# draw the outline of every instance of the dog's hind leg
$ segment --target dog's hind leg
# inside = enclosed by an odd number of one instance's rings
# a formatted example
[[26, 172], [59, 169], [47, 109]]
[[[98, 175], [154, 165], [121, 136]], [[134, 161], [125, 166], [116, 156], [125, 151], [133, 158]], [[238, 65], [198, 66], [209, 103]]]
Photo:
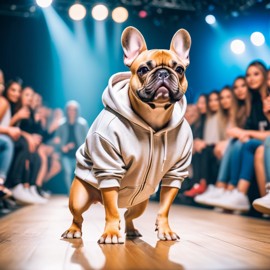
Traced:
[[90, 205], [96, 202], [101, 202], [101, 195], [99, 191], [79, 178], [75, 177], [72, 183], [69, 199], [69, 208], [73, 216], [73, 220], [71, 225], [69, 229], [65, 231], [62, 235], [63, 238], [81, 238], [82, 234], [82, 229], [81, 231], [83, 220], [82, 214], [90, 207]]
[[137, 218], [142, 215], [145, 210], [148, 203], [148, 200], [146, 200], [141, 203], [132, 207], [128, 208], [124, 215], [125, 219], [126, 227], [125, 226], [126, 237], [129, 238], [140, 237], [142, 236], [138, 230], [134, 228], [133, 219]]

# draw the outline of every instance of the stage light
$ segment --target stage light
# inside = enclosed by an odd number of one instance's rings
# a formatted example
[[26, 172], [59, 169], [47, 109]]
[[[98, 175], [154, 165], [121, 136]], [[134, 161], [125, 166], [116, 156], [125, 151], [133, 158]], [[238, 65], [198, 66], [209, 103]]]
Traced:
[[238, 54], [242, 54], [245, 50], [245, 45], [243, 41], [238, 39], [234, 40], [231, 43], [230, 47], [233, 53]]
[[205, 21], [209, 24], [211, 25], [215, 23], [216, 21], [216, 20], [215, 16], [211, 15], [208, 15], [205, 17]]
[[79, 21], [83, 19], [86, 15], [86, 8], [81, 4], [77, 4], [79, 3], [72, 5], [69, 9], [69, 14], [70, 18], [76, 21]]
[[138, 15], [139, 15], [140, 18], [146, 18], [148, 15], [147, 11], [143, 10], [141, 10]]
[[53, 0], [36, 0], [37, 5], [43, 8], [49, 7], [52, 3]]
[[128, 12], [126, 8], [122, 7], [119, 7], [115, 8], [112, 12], [112, 19], [117, 23], [122, 23], [126, 21], [128, 17]]
[[239, 12], [237, 11], [232, 11], [231, 14], [231, 16], [236, 18], [237, 17], [239, 16]]
[[95, 20], [102, 21], [106, 19], [108, 15], [109, 11], [108, 13], [108, 9], [105, 5], [99, 4], [95, 6], [94, 6], [92, 10], [92, 15]]
[[33, 13], [36, 11], [36, 6], [31, 6], [29, 9], [30, 12]]
[[265, 39], [264, 35], [260, 32], [255, 32], [251, 34], [250, 39], [252, 43], [256, 46], [262, 46], [264, 44], [265, 40]]

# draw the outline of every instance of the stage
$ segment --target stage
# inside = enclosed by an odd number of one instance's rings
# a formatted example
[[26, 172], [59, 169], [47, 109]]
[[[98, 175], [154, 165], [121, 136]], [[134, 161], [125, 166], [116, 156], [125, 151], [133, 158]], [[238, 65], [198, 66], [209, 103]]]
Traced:
[[[60, 236], [69, 226], [71, 222], [71, 216], [67, 206], [69, 198], [62, 196], [55, 196], [45, 205], [25, 206], [0, 219], [0, 270], [7, 270], [49, 270], [110, 269], [124, 270], [133, 269], [208, 269], [219, 270], [240, 269], [247, 270], [270, 269], [270, 220], [225, 214], [206, 209], [179, 205], [173, 205], [170, 214], [171, 226], [182, 238], [176, 242], [171, 241], [163, 242], [157, 240], [155, 229], [155, 219], [159, 203], [150, 202], [146, 211], [139, 219], [135, 220], [135, 225], [144, 236], [140, 238], [126, 241], [123, 245], [98, 245], [97, 241], [103, 231], [104, 223], [104, 208], [100, 205], [93, 205], [89, 211], [84, 214], [83, 239], [62, 240]], [[122, 221], [122, 231], [124, 231], [124, 222]], [[125, 212], [123, 208], [121, 215]]]

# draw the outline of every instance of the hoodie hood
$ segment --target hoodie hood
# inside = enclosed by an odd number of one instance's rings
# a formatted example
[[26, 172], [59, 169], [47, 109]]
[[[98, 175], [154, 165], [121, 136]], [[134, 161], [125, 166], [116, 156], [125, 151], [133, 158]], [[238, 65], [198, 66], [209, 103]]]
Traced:
[[[109, 80], [108, 85], [104, 91], [102, 98], [103, 103], [105, 107], [109, 107], [111, 109], [124, 117], [130, 121], [148, 130], [152, 128], [147, 123], [135, 113], [132, 109], [128, 94], [130, 78], [131, 78], [131, 72], [123, 72], [112, 75]], [[181, 100], [175, 104], [174, 103], [174, 108], [173, 112], [172, 117], [168, 125], [163, 129], [158, 132], [165, 132], [170, 130], [174, 128], [180, 124], [183, 120], [186, 109], [187, 104], [185, 95]]]

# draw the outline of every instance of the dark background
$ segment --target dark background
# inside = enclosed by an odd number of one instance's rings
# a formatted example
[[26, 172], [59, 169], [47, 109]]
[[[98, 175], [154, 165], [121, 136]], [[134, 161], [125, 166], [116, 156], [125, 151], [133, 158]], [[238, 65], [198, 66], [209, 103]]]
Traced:
[[[102, 108], [101, 96], [109, 78], [112, 74], [121, 71], [128, 71], [122, 62], [122, 50], [120, 40], [122, 30], [127, 26], [131, 25], [137, 27], [145, 37], [149, 49], [154, 48], [168, 48], [173, 34], [180, 28], [185, 28], [190, 32], [192, 39], [192, 46], [190, 54], [191, 63], [188, 69], [187, 74], [189, 85], [187, 96], [189, 102], [194, 102], [200, 93], [222, 88], [226, 84], [231, 84], [236, 76], [244, 74], [247, 66], [252, 60], [261, 59], [268, 65], [270, 64], [270, 9], [266, 8], [269, 1], [224, 1], [227, 5], [218, 1], [179, 1], [193, 6], [196, 10], [184, 10], [172, 8], [165, 8], [152, 5], [153, 1], [138, 1], [146, 4], [137, 6], [131, 1], [106, 1], [107, 6], [111, 9], [120, 4], [128, 8], [129, 12], [129, 19], [123, 24], [115, 24], [110, 17], [103, 22], [95, 22], [91, 17], [90, 8], [94, 5], [94, 1], [80, 1], [88, 7], [87, 17], [81, 22], [74, 22], [68, 17], [67, 9], [75, 1], [66, 1], [54, 0], [53, 4], [54, 14], [50, 19], [49, 24], [40, 8], [36, 6], [35, 1], [24, 0], [18, 1], [1, 1], [0, 8], [0, 67], [4, 72], [7, 81], [18, 76], [22, 78], [25, 84], [31, 86], [44, 97], [45, 102], [53, 107], [63, 107], [66, 101], [70, 99], [77, 99], [82, 107], [82, 115], [91, 123]], [[246, 44], [246, 52], [241, 55], [235, 55], [230, 50], [230, 42], [236, 38], [241, 38]], [[261, 31], [265, 36], [266, 42], [264, 46], [258, 48], [250, 43], [249, 36], [254, 31]], [[218, 23], [216, 27], [208, 25], [204, 19], [207, 13], [215, 14]], [[138, 12], [143, 9], [148, 11], [148, 17], [143, 19], [139, 18]], [[233, 17], [232, 12], [238, 8], [238, 17]], [[34, 13], [28, 11], [33, 5], [36, 9]]]

